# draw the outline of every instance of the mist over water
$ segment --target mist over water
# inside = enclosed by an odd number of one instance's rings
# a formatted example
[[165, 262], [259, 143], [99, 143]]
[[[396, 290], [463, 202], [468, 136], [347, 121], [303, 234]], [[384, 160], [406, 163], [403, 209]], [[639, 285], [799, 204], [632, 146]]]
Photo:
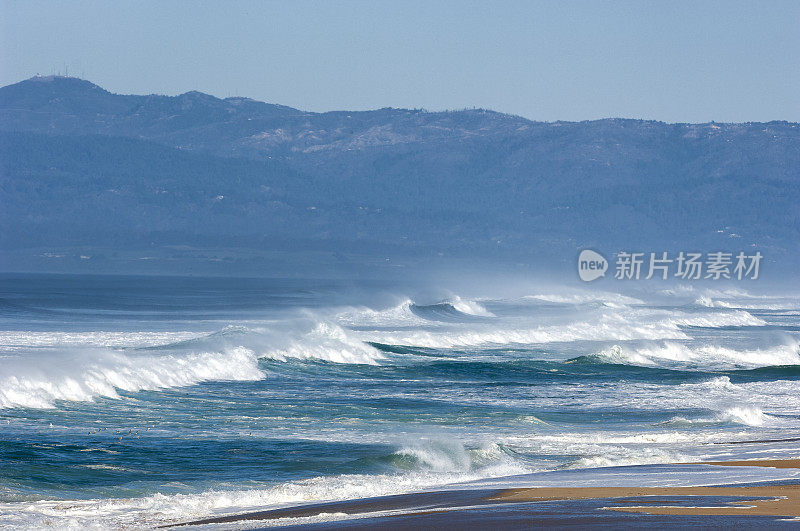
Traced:
[[540, 471], [754, 456], [775, 458], [795, 451], [792, 443], [749, 446], [732, 442], [800, 437], [800, 297], [784, 291], [780, 295], [715, 286], [639, 286], [624, 293], [595, 289], [507, 282], [413, 284], [316, 280], [33, 276], [3, 276], [0, 286], [0, 526], [57, 527], [151, 526], [246, 509], [415, 491], [463, 482]]

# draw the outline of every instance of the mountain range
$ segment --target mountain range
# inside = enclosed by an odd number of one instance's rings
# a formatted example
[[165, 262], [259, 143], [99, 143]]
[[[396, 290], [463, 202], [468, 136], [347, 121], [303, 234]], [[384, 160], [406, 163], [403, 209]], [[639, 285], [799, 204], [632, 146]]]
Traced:
[[323, 272], [356, 267], [408, 267], [416, 264], [481, 262], [554, 270], [572, 268], [579, 249], [590, 247], [610, 255], [618, 251], [761, 251], [774, 268], [790, 272], [800, 252], [800, 125], [790, 122], [677, 124], [616, 118], [582, 122], [540, 122], [478, 108], [443, 112], [387, 108], [370, 111], [308, 112], [244, 98], [218, 98], [194, 91], [177, 96], [113, 94], [83, 79], [50, 76], [32, 78], [0, 89], [0, 269], [13, 270], [137, 272], [141, 271], [263, 274], [315, 270]]

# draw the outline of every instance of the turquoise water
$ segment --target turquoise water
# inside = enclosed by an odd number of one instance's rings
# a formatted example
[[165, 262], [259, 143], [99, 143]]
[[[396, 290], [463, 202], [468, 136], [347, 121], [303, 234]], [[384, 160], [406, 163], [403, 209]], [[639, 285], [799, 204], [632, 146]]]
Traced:
[[[553, 287], [467, 293], [380, 283], [266, 279], [258, 280], [4, 275], [0, 285], [0, 526], [149, 526], [258, 507], [416, 491], [454, 483], [537, 471], [748, 456], [753, 447], [729, 442], [800, 437], [800, 298], [709, 287], [615, 293]], [[771, 457], [796, 452], [796, 443], [769, 446]]]

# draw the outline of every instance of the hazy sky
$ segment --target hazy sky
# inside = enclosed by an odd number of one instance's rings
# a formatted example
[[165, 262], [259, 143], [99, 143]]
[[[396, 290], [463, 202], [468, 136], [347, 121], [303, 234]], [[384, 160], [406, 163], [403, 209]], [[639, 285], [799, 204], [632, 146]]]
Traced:
[[0, 0], [0, 84], [6, 85], [40, 73], [65, 72], [88, 79], [114, 92], [176, 94], [195, 89], [222, 97], [238, 95], [314, 111], [392, 107], [425, 108], [431, 110], [484, 107], [540, 120], [580, 120], [615, 116], [677, 121], [764, 121], [778, 119], [800, 121], [800, 1], [751, 1], [517, 2], [374, 1], [198, 2], [174, 1], [144, 2], [49, 2]]

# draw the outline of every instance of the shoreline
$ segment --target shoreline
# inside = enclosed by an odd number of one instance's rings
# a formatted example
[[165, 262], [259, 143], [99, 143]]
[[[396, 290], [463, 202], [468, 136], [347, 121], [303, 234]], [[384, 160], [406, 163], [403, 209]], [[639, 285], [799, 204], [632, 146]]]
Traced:
[[[566, 518], [576, 519], [587, 526], [595, 524], [634, 525], [632, 518], [639, 518], [637, 525], [670, 525], [670, 518], [699, 517], [713, 519], [700, 521], [710, 525], [731, 525], [742, 520], [753, 523], [753, 519], [767, 518], [767, 522], [779, 522], [781, 518], [800, 518], [800, 458], [676, 463], [661, 466], [679, 468], [686, 465], [702, 467], [750, 467], [768, 469], [798, 470], [798, 474], [776, 480], [767, 475], [760, 480], [724, 484], [677, 486], [552, 486], [469, 488], [468, 484], [456, 486], [458, 490], [443, 490], [332, 502], [307, 504], [276, 509], [215, 517], [163, 526], [169, 527], [216, 524], [236, 524], [262, 522], [265, 526], [329, 528], [381, 526], [402, 529], [424, 526], [463, 528], [478, 528], [488, 525], [503, 528], [521, 528], [530, 524], [567, 525]], [[592, 475], [592, 470], [581, 470], [583, 474]], [[633, 471], [636, 467], [619, 467]], [[329, 516], [335, 519], [317, 520]]]

